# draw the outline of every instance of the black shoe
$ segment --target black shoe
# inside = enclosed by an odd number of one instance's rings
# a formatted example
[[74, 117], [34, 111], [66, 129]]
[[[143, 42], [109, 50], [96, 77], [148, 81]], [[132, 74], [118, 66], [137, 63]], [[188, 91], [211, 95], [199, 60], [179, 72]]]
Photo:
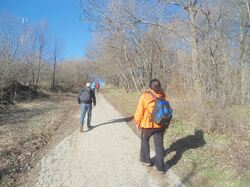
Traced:
[[163, 174], [165, 174], [166, 170], [165, 172], [165, 166], [163, 169], [159, 169], [156, 167], [155, 167], [158, 173]]
[[90, 125], [89, 124], [88, 129], [92, 129], [94, 127]]

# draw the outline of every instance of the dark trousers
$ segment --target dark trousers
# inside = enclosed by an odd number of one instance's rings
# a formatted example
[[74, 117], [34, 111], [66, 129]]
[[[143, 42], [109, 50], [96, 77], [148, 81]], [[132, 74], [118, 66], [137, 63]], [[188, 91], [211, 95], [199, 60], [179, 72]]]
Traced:
[[155, 164], [156, 168], [160, 171], [164, 171], [164, 152], [163, 139], [165, 128], [156, 129], [152, 129], [142, 128], [141, 131], [141, 143], [140, 158], [142, 162], [150, 163], [150, 148], [149, 141], [151, 136], [153, 136], [154, 140], [155, 149], [156, 155], [155, 160]]

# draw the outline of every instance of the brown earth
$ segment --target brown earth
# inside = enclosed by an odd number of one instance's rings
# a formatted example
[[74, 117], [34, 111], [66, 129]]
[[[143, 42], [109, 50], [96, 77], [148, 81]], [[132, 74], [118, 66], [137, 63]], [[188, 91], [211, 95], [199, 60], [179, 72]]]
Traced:
[[78, 105], [76, 101], [76, 94], [57, 94], [47, 93], [49, 97], [35, 100], [31, 102], [25, 102], [6, 108], [4, 112], [0, 113], [0, 136], [1, 134], [0, 143], [0, 186], [17, 186], [25, 183], [31, 178], [27, 177], [32, 172], [32, 178], [35, 172], [33, 169], [44, 154], [50, 150], [65, 137], [73, 132], [79, 126], [76, 124], [70, 124], [70, 116], [78, 110]]

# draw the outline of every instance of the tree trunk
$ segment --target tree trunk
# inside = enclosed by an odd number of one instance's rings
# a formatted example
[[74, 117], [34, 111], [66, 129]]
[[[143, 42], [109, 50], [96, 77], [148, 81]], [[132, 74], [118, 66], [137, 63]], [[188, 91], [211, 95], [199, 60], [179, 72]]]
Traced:
[[3, 106], [4, 102], [4, 88], [1, 89], [1, 95], [2, 93], [1, 98], [2, 96], [2, 101], [1, 102]]
[[55, 86], [56, 76], [56, 62], [57, 60], [55, 56], [54, 58], [53, 70], [52, 81], [52, 90], [55, 90]]
[[246, 38], [248, 31], [248, 23], [249, 17], [248, 10], [249, 6], [248, 5], [248, 9], [243, 2], [244, 1], [239, 1], [240, 17], [240, 34], [239, 41], [240, 47], [239, 51], [240, 53], [238, 63], [238, 73], [237, 71], [238, 77], [238, 93], [239, 93], [236, 99], [238, 104], [245, 104], [248, 98], [248, 86], [247, 79], [248, 75], [247, 70], [246, 60], [245, 56], [246, 52]]
[[198, 37], [195, 20], [196, 20], [196, 11], [192, 4], [192, 0], [188, 9], [189, 14], [190, 18], [190, 28], [191, 36], [192, 58], [192, 68], [193, 82], [194, 90], [199, 96], [201, 93], [201, 86], [199, 74], [199, 61], [198, 44]]
[[41, 56], [40, 54], [39, 59], [38, 64], [39, 62], [38, 66], [37, 75], [34, 89], [37, 90], [38, 86], [38, 84], [40, 76], [41, 62]]

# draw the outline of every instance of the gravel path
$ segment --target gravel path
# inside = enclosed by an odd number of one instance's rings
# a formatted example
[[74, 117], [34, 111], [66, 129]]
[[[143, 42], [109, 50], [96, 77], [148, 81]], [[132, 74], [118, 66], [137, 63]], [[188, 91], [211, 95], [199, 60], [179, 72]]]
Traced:
[[[42, 159], [40, 163], [41, 167], [37, 181], [35, 186], [61, 187], [102, 186], [144, 186], [183, 186], [176, 175], [170, 170], [164, 175], [158, 174], [153, 167], [142, 166], [138, 161], [140, 141], [139, 139], [126, 124], [122, 119], [123, 117], [99, 94], [97, 98], [97, 105], [93, 110], [93, 114], [92, 125], [95, 127], [89, 131], [85, 127], [85, 132], [81, 133], [77, 130], [58, 144], [53, 150]], [[71, 123], [79, 123], [79, 113], [76, 113]]]

